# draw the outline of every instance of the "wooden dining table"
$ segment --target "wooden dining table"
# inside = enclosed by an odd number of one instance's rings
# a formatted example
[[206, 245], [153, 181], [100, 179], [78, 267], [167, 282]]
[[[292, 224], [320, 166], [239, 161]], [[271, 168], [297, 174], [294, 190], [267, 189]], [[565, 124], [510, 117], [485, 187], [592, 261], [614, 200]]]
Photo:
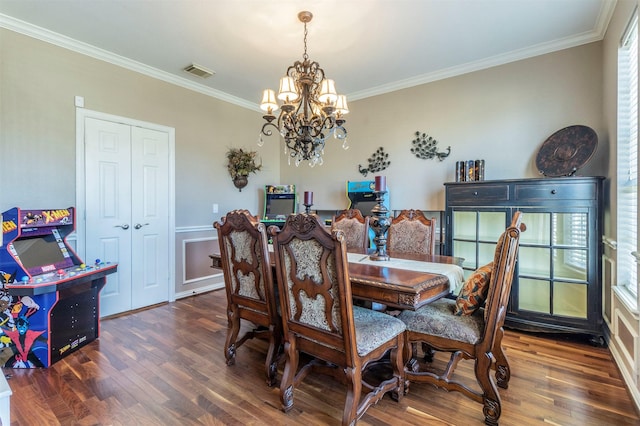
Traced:
[[[406, 269], [394, 266], [393, 258], [409, 261], [417, 265], [424, 264], [435, 264], [462, 265], [463, 258], [435, 255], [413, 255], [388, 252], [391, 261], [382, 261], [368, 262], [368, 252], [350, 252], [348, 267], [351, 282], [352, 296], [357, 299], [379, 303], [393, 308], [414, 310], [451, 293], [452, 289], [449, 277], [439, 273], [427, 272], [423, 270]], [[209, 256], [212, 262], [212, 268], [222, 269], [220, 250], [217, 245]], [[269, 260], [275, 269], [275, 261], [272, 255]]]

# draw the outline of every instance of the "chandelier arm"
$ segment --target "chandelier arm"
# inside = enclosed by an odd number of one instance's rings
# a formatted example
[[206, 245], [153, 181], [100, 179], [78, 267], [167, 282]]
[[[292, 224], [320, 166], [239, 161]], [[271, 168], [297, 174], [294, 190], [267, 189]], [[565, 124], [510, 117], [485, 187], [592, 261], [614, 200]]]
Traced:
[[333, 116], [326, 116], [319, 127], [322, 128], [329, 130], [335, 127], [335, 120]]
[[269, 126], [273, 126], [272, 127], [279, 131], [279, 129], [277, 125], [272, 122], [267, 122], [263, 124], [261, 131], [261, 133], [265, 135], [266, 136], [271, 136], [273, 133], [271, 129], [269, 129]]

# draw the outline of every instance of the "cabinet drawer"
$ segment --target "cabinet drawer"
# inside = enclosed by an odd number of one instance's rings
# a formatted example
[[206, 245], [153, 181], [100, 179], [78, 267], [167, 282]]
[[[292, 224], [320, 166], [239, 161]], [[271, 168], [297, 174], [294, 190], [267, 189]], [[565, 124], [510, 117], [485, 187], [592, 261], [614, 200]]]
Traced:
[[550, 201], [555, 200], [594, 200], [596, 197], [596, 186], [592, 184], [558, 183], [551, 183], [549, 184], [536, 185], [522, 184], [517, 184], [514, 188], [514, 194], [515, 200], [525, 200], [530, 202], [540, 200]]
[[484, 203], [488, 202], [505, 201], [509, 200], [509, 189], [508, 185], [503, 185], [470, 185], [451, 186], [447, 188], [448, 191], [447, 196], [449, 200], [455, 202], [456, 204], [460, 203], [477, 205], [479, 200]]

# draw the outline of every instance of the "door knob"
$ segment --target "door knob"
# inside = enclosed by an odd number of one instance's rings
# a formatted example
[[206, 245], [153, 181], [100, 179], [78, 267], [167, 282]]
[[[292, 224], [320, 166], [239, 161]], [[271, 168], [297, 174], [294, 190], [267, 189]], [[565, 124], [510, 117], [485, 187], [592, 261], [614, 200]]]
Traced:
[[113, 227], [120, 227], [124, 230], [126, 230], [130, 227], [129, 226], [128, 224], [123, 224], [121, 225], [116, 225]]
[[139, 229], [143, 227], [144, 226], [149, 225], [149, 223], [141, 224], [137, 223], [139, 224], [134, 225], [135, 230], [136, 229]]

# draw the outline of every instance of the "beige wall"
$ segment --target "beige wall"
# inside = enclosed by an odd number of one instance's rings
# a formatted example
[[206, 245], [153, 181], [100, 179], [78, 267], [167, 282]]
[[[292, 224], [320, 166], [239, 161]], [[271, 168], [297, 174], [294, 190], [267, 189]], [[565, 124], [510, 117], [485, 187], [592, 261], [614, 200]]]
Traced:
[[[16, 177], [11, 185], [2, 185], [0, 208], [20, 207], [66, 206], [75, 204], [75, 118], [74, 95], [84, 96], [85, 108], [173, 127], [176, 131], [176, 223], [177, 227], [208, 225], [212, 219], [212, 203], [220, 203], [220, 213], [242, 206], [260, 214], [262, 203], [258, 196], [264, 183], [295, 183], [300, 191], [313, 190], [316, 209], [340, 209], [346, 206], [345, 181], [369, 179], [358, 172], [358, 164], [364, 165], [379, 146], [390, 154], [391, 165], [386, 171], [392, 208], [442, 209], [444, 204], [442, 183], [453, 179], [456, 160], [485, 158], [487, 179], [536, 177], [535, 156], [540, 146], [550, 134], [567, 125], [584, 124], [593, 127], [601, 137], [596, 157], [579, 174], [607, 174], [608, 141], [603, 130], [601, 44], [595, 43], [375, 97], [352, 102], [347, 124], [350, 149], [343, 152], [338, 141], [330, 140], [327, 145], [325, 165], [316, 168], [288, 166], [283, 156], [279, 166], [282, 144], [275, 136], [268, 138], [263, 149], [255, 144], [262, 119], [258, 113], [6, 30], [0, 30], [2, 63], [2, 123], [0, 133], [3, 158], [20, 160], [4, 163], [3, 176]], [[232, 185], [224, 166], [224, 153], [229, 145], [258, 149], [265, 165], [264, 170], [250, 177], [250, 185], [240, 193]], [[451, 155], [443, 161], [418, 159], [410, 153], [411, 141], [418, 130], [436, 138], [442, 151], [451, 146]]]
[[[358, 164], [366, 165], [368, 159], [379, 146], [389, 153], [391, 166], [385, 171], [392, 209], [413, 208], [431, 210], [444, 208], [444, 182], [453, 180], [456, 160], [486, 159], [486, 179], [524, 178], [539, 177], [534, 161], [538, 150], [547, 137], [561, 128], [576, 124], [583, 124], [594, 128], [600, 137], [598, 149], [592, 161], [577, 173], [583, 175], [606, 175], [608, 171], [608, 139], [603, 127], [601, 42], [587, 45], [452, 78], [350, 103], [351, 112], [347, 117], [350, 149], [343, 152], [335, 141], [326, 150], [326, 160], [321, 169], [282, 165], [282, 183], [297, 183], [301, 190], [313, 190], [317, 209], [345, 208], [344, 181], [374, 179], [371, 175], [364, 178], [358, 171]], [[418, 159], [409, 152], [415, 131], [425, 132], [436, 139], [442, 152], [451, 145], [451, 154], [443, 161]]]
[[8, 30], [0, 29], [0, 91], [1, 95], [0, 126], [0, 155], [3, 159], [0, 212], [16, 205], [23, 208], [64, 207], [75, 205], [75, 160], [76, 138], [74, 96], [83, 96], [88, 109], [172, 127], [176, 130], [175, 159], [176, 181], [176, 227], [212, 225], [212, 203], [218, 203], [221, 212], [240, 207], [255, 211], [259, 208], [258, 189], [279, 179], [278, 150], [261, 150], [261, 156], [266, 167], [260, 173], [250, 176], [248, 187], [241, 192], [234, 187], [226, 170], [224, 154], [230, 146], [255, 149], [261, 117], [258, 113], [73, 52]]

